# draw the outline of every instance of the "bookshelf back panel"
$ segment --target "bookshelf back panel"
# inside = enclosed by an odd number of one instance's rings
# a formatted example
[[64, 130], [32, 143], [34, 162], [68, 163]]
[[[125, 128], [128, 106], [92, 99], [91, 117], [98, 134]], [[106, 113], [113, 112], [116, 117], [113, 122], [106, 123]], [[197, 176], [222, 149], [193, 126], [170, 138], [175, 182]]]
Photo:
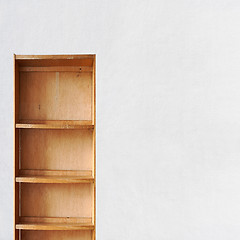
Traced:
[[93, 188], [93, 184], [21, 184], [21, 216], [48, 217], [92, 217], [92, 210]]
[[92, 108], [91, 104], [92, 102], [92, 72], [20, 72], [19, 93], [19, 120], [91, 120]]
[[92, 240], [91, 235], [92, 237], [92, 235], [91, 231], [22, 231], [21, 236], [21, 240]]
[[31, 169], [54, 170], [93, 170], [93, 130], [56, 130], [22, 129], [20, 132], [20, 150], [19, 148], [20, 156], [20, 169]]

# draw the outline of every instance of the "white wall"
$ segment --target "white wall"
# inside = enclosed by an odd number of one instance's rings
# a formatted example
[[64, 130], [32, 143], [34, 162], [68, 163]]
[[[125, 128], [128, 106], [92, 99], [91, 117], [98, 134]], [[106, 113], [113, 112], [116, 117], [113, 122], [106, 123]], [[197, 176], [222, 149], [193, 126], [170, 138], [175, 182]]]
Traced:
[[240, 235], [240, 13], [240, 2], [236, 0], [176, 0], [136, 1], [122, 0], [88, 1], [54, 0], [50, 1], [0, 0], [0, 153], [0, 240], [12, 239], [13, 231], [13, 54], [54, 54], [97, 53], [97, 163], [97, 240], [143, 240], [148, 239], [167, 240], [237, 240]]

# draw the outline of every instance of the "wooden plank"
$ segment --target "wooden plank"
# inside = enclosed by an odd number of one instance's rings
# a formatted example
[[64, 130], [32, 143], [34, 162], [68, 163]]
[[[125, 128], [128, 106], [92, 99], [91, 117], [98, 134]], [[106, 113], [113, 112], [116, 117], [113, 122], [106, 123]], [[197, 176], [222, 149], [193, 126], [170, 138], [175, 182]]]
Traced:
[[55, 125], [92, 125], [92, 121], [88, 120], [31, 120], [25, 119], [27, 120], [20, 120], [16, 123], [19, 124], [38, 124]]
[[92, 67], [82, 66], [59, 66], [61, 67], [55, 66], [57, 67], [20, 67], [19, 70], [21, 72], [79, 72], [77, 73], [86, 72], [92, 72]]
[[16, 55], [16, 60], [20, 67], [37, 67], [64, 66], [87, 66], [92, 67], [94, 56], [95, 55]]
[[16, 229], [21, 230], [94, 230], [94, 225], [92, 224], [62, 224], [42, 223], [37, 223], [39, 224], [34, 223], [30, 223], [26, 224], [20, 223], [21, 224], [16, 224]]
[[[13, 159], [13, 166], [14, 166], [13, 170], [14, 178], [18, 175], [19, 163], [19, 150], [18, 152], [19, 146], [19, 131], [15, 129], [15, 124], [18, 118], [19, 108], [19, 81], [18, 66], [16, 62], [16, 56], [14, 53], [14, 80], [13, 78], [14, 84], [14, 101], [13, 99], [14, 112], [13, 123], [14, 121], [13, 130], [13, 142], [14, 146]], [[13, 186], [14, 202], [13, 200], [14, 206], [13, 204], [14, 210], [13, 209], [14, 214], [13, 218], [14, 220], [14, 226], [19, 220], [19, 184], [14, 181]], [[19, 240], [19, 231], [15, 229], [15, 226], [13, 232], [14, 236], [14, 240]]]
[[84, 125], [86, 124], [80, 125], [63, 124], [62, 125], [58, 124], [54, 125], [56, 124], [18, 124], [20, 123], [16, 124], [16, 128], [23, 129], [94, 129], [94, 125]]
[[[93, 100], [92, 105], [93, 111], [92, 120], [94, 125], [93, 138], [93, 171], [95, 181], [96, 179], [96, 55], [94, 56], [93, 67]], [[92, 212], [93, 223], [95, 227], [96, 225], [96, 180], [94, 183], [93, 195]], [[95, 240], [96, 238], [96, 230], [95, 228], [92, 232], [92, 239]]]
[[74, 121], [54, 120], [46, 120], [48, 121], [40, 120], [21, 120], [16, 124], [16, 128], [30, 128], [35, 129], [33, 128], [40, 129], [92, 129], [95, 127], [93, 126], [91, 121]]
[[62, 176], [18, 176], [20, 177], [16, 177], [16, 182], [23, 183], [68, 183], [66, 184], [73, 183], [93, 183], [94, 181], [93, 177], [89, 176], [69, 177], [71, 176], [66, 177]]
[[86, 177], [91, 176], [93, 179], [92, 171], [90, 170], [49, 170], [31, 169], [19, 169], [19, 175], [22, 176], [54, 176], [71, 177], [80, 177], [78, 176]]
[[92, 223], [92, 218], [90, 217], [54, 217], [39, 217], [25, 216], [21, 216], [20, 219], [20, 223], [64, 223], [66, 224], [81, 223], [83, 224]]
[[52, 231], [48, 230], [50, 231], [21, 231], [21, 239], [24, 240], [93, 240], [91, 236], [92, 230], [78, 231]]
[[84, 55], [84, 54], [79, 55], [75, 54], [77, 55], [15, 55], [16, 60], [26, 59], [29, 60], [34, 60], [43, 59], [43, 60], [47, 59], [51, 60], [60, 59], [88, 59], [88, 58], [92, 59], [94, 58], [94, 54], [88, 54]]

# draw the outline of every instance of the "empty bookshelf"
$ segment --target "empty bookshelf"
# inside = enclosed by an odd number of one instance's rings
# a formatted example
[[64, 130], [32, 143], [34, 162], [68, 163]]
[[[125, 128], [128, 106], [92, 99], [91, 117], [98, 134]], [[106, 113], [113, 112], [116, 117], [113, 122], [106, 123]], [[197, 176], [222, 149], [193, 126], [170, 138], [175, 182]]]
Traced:
[[50, 240], [95, 240], [96, 210], [96, 105], [95, 55], [14, 55], [14, 240], [40, 240], [45, 239]]

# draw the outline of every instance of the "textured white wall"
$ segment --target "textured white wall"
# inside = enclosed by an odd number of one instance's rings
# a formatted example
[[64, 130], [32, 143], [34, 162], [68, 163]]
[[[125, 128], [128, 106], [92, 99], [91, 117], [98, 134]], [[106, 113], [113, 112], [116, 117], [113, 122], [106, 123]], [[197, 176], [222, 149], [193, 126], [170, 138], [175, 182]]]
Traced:
[[76, 1], [70, 0], [34, 1], [0, 0], [0, 154], [0, 240], [12, 239], [13, 231], [13, 54], [52, 54], [97, 53], [97, 195], [97, 240], [143, 240], [148, 239], [167, 240], [235, 240], [240, 238], [240, 69], [240, 0], [181, 0], [131, 1], [127, 0], [111, 1]]

